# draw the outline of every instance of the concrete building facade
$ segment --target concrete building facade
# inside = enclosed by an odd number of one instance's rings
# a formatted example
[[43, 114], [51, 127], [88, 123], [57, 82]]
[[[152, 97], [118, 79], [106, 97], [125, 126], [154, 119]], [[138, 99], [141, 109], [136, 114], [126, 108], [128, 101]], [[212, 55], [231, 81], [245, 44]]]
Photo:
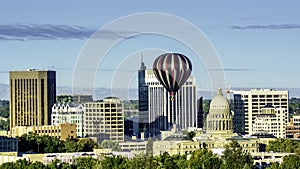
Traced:
[[51, 125], [51, 109], [55, 102], [56, 96], [56, 75], [55, 71], [45, 71], [29, 70], [27, 71], [12, 71], [9, 73], [10, 81], [10, 130], [16, 126], [30, 126]]
[[276, 108], [272, 106], [267, 105], [261, 109], [261, 114], [256, 116], [254, 121], [253, 124], [253, 133], [256, 133], [261, 131], [265, 131], [268, 133], [273, 135], [278, 138], [286, 138], [286, 123], [285, 118], [284, 109], [278, 108]]
[[295, 115], [291, 118], [290, 119], [290, 120], [286, 127], [286, 137], [289, 138], [300, 138], [300, 115]]
[[36, 126], [17, 126], [12, 128], [12, 137], [19, 137], [23, 135], [23, 134], [27, 134], [31, 133], [36, 134], [40, 136], [46, 135], [56, 137], [60, 139], [61, 140], [65, 140], [68, 138], [76, 138], [76, 124], [71, 124], [68, 123], [64, 124], [60, 124], [56, 126], [52, 125]]
[[99, 102], [95, 102], [85, 103], [84, 106], [84, 135], [87, 136], [93, 137], [97, 137], [98, 141], [100, 142], [104, 140], [110, 140], [119, 142], [123, 142], [124, 140], [124, 107], [123, 103], [121, 103], [120, 99], [115, 97], [107, 97], [103, 101]]
[[[284, 119], [283, 123], [280, 123], [280, 125], [284, 126], [287, 124], [289, 116], [288, 111], [288, 100], [289, 96], [288, 91], [282, 91], [270, 89], [253, 89], [249, 91], [234, 91], [234, 126], [235, 132], [243, 134], [250, 135], [254, 134], [254, 124], [257, 116], [262, 114], [262, 109], [266, 106], [272, 106], [278, 109], [282, 109], [277, 113], [281, 113]], [[285, 132], [285, 127], [283, 127], [281, 132]]]
[[84, 137], [84, 131], [83, 133], [84, 123], [84, 117], [83, 119], [84, 112], [84, 108], [82, 104], [76, 104], [71, 103], [67, 104], [56, 104], [52, 107], [52, 111], [51, 118], [52, 125], [57, 125], [66, 123], [75, 124], [76, 124], [76, 131], [77, 137]]

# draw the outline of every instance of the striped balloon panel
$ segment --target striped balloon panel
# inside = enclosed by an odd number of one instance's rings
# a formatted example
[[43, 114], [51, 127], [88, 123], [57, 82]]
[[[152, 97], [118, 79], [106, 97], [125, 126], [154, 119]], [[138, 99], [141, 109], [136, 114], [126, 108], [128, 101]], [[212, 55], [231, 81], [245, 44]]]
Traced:
[[177, 92], [190, 76], [192, 70], [192, 66], [190, 60], [185, 56], [181, 54], [175, 53], [167, 53], [162, 55], [161, 55], [154, 61], [153, 66], [153, 70], [156, 77], [167, 90], [167, 91], [172, 92]]

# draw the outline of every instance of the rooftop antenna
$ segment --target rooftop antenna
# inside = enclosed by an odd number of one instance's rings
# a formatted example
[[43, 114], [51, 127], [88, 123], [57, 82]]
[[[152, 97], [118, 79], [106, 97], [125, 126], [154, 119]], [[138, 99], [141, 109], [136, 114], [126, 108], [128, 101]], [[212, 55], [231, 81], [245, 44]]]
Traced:
[[141, 70], [145, 70], [146, 68], [145, 64], [144, 63], [143, 57], [143, 53], [141, 53], [141, 64], [140, 68]]

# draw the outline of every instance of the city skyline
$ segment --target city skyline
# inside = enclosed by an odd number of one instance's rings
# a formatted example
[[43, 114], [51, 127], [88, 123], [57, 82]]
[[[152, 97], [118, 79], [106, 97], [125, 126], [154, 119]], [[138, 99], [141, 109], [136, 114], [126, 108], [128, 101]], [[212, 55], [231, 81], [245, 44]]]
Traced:
[[[19, 2], [17, 6], [12, 2], [3, 3], [0, 12], [1, 16], [8, 16], [0, 19], [0, 53], [2, 60], [0, 67], [0, 83], [8, 84], [8, 72], [14, 70], [24, 70], [28, 68], [47, 69], [54, 69], [57, 73], [57, 86], [72, 86], [73, 71], [81, 51], [90, 36], [99, 29], [121, 17], [144, 12], [150, 12], [167, 13], [182, 18], [195, 25], [210, 41], [216, 50], [224, 69], [226, 80], [226, 84], [230, 84], [235, 87], [271, 88], [288, 87], [297, 88], [300, 80], [292, 77], [292, 73], [300, 73], [296, 70], [299, 53], [297, 46], [299, 40], [300, 18], [297, 14], [297, 7], [299, 2], [294, 1], [289, 3], [268, 1], [262, 2], [258, 1], [244, 2], [233, 1], [229, 2], [195, 2], [191, 3], [177, 2], [172, 3], [168, 2], [151, 3], [145, 2], [135, 2], [117, 6], [112, 2], [101, 3], [97, 2], [87, 3], [80, 3], [68, 1], [64, 2], [53, 1], [45, 2], [29, 1], [31, 2]], [[140, 65], [139, 57], [143, 53], [147, 67], [151, 67], [153, 59], [159, 55], [163, 50], [172, 51], [180, 49], [185, 53], [190, 53], [184, 45], [171, 39], [154, 35], [145, 35], [128, 39], [111, 50], [104, 62], [106, 66], [98, 66], [98, 72], [95, 78], [96, 87], [111, 87], [107, 82], [111, 76], [117, 72], [134, 74]], [[200, 67], [192, 73], [197, 79], [198, 89], [210, 89], [210, 83], [206, 68], [203, 64], [194, 61], [194, 67]], [[115, 32], [109, 29], [106, 36], [101, 38], [108, 41], [116, 36], [122, 36], [121, 32]], [[113, 62], [122, 61], [129, 55], [134, 55], [129, 60], [123, 61], [131, 64], [120, 67]], [[136, 74], [131, 79], [130, 88], [137, 88]], [[150, 49], [157, 49], [154, 53]]]

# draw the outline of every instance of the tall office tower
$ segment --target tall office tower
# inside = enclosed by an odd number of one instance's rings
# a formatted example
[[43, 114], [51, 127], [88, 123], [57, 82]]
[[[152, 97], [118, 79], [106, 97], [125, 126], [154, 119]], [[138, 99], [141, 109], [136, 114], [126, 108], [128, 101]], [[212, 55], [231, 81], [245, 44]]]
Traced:
[[139, 100], [138, 99], [139, 104], [139, 111], [148, 111], [148, 87], [145, 80], [146, 72], [146, 67], [142, 58], [140, 69], [138, 71], [138, 90], [139, 96], [138, 94]]
[[123, 142], [124, 140], [124, 106], [118, 98], [114, 97], [107, 97], [103, 101], [99, 102], [95, 102], [85, 103], [84, 106], [84, 135], [87, 136], [97, 137], [99, 143], [100, 142], [104, 140], [110, 140], [119, 142]]
[[[255, 89], [248, 91], [234, 91], [234, 126], [235, 132], [250, 135], [254, 134], [254, 126], [258, 126], [254, 123], [261, 123], [262, 116], [259, 115], [265, 114], [263, 108], [271, 106], [281, 111], [276, 111], [276, 116], [284, 118], [283, 122], [278, 122], [277, 125], [283, 125], [282, 132], [285, 132], [285, 127], [288, 121], [288, 91], [281, 91], [270, 89]], [[270, 126], [274, 128], [276, 126]], [[265, 122], [267, 126], [267, 122]]]
[[[160, 83], [156, 78], [152, 70], [147, 70], [142, 62], [141, 68], [143, 68], [143, 73], [139, 69], [139, 88], [144, 89], [143, 92], [139, 92], [139, 99], [142, 99], [138, 102], [146, 103], [141, 105], [140, 112], [140, 117], [139, 117], [142, 127], [140, 126], [140, 132], [146, 132], [146, 137], [154, 137], [160, 134], [160, 131], [169, 130], [173, 124], [173, 120], [176, 119], [176, 124], [178, 124], [179, 129], [185, 130], [189, 127], [197, 127], [198, 120], [197, 117], [197, 99], [196, 82], [195, 78], [191, 76], [177, 93], [175, 97], [175, 111], [173, 112], [171, 104], [171, 98], [166, 90]], [[147, 108], [145, 104], [148, 104]]]
[[83, 116], [84, 112], [84, 108], [82, 104], [78, 104], [70, 103], [63, 104], [57, 103], [59, 104], [54, 104], [53, 108], [52, 106], [52, 110], [51, 119], [52, 125], [56, 125], [68, 123], [72, 124], [76, 124], [76, 131], [77, 137], [84, 137], [83, 130], [83, 125], [84, 121]]
[[203, 102], [203, 97], [202, 97], [198, 99], [197, 104], [198, 109], [197, 107], [198, 116], [197, 114], [198, 121], [197, 128], [202, 128], [205, 126], [203, 125], [204, 121], [203, 123], [204, 117]]
[[137, 135], [140, 139], [141, 136], [140, 133], [147, 133], [148, 127], [149, 129], [148, 118], [148, 87], [145, 81], [146, 69], [146, 67], [143, 61], [143, 57], [142, 55], [141, 65], [139, 70], [138, 71], [138, 90], [139, 114], [138, 123], [139, 133], [133, 133], [133, 135]]
[[56, 98], [56, 71], [40, 71], [31, 69], [27, 71], [11, 71], [10, 74], [10, 130], [16, 126], [32, 126], [51, 125], [51, 109], [55, 102]]

